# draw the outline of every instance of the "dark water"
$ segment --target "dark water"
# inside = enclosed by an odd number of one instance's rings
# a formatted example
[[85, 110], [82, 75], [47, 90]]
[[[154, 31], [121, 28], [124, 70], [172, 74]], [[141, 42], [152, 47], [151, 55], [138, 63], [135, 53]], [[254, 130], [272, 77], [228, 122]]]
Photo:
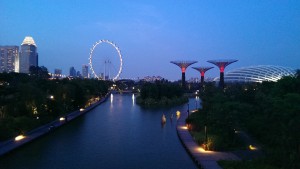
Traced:
[[[190, 169], [197, 168], [192, 160], [185, 150], [180, 142], [176, 132], [176, 120], [174, 115], [173, 122], [170, 121], [171, 112], [175, 115], [176, 111], [186, 112], [187, 105], [167, 109], [147, 110], [143, 109], [134, 103], [133, 95], [115, 95], [102, 104], [84, 116], [72, 122], [48, 135], [29, 144], [5, 156], [0, 159], [0, 168], [17, 169], [66, 169], [70, 168], [75, 169], [87, 169], [91, 168], [116, 169], [116, 168], [129, 169], [135, 168], [140, 169]], [[166, 113], [167, 121], [166, 125], [162, 127], [160, 122], [162, 113]], [[195, 99], [190, 99], [190, 109], [194, 109], [196, 105]]]

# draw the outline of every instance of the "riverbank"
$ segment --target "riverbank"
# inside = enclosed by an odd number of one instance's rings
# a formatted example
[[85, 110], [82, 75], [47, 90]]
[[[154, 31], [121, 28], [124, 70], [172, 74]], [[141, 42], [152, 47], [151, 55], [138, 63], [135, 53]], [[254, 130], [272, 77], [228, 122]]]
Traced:
[[[221, 169], [217, 162], [219, 160], [240, 160], [238, 157], [231, 153], [221, 152], [210, 151], [206, 151], [199, 146], [195, 141], [189, 132], [187, 127], [185, 123], [185, 119], [188, 117], [188, 113], [181, 113], [180, 117], [177, 122], [177, 128], [176, 126], [178, 136], [181, 142], [187, 151], [191, 156], [198, 166], [199, 168], [208, 169]], [[195, 111], [191, 111], [191, 113], [193, 112]]]
[[45, 125], [39, 127], [30, 131], [25, 133], [24, 135], [14, 138], [8, 140], [3, 142], [0, 142], [0, 156], [2, 156], [22, 146], [35, 140], [40, 137], [45, 135], [62, 126], [85, 114], [93, 109], [105, 101], [106, 101], [110, 94], [111, 93], [107, 93], [104, 98], [103, 98], [96, 102], [91, 104], [90, 106], [84, 109], [77, 110], [55, 120]]

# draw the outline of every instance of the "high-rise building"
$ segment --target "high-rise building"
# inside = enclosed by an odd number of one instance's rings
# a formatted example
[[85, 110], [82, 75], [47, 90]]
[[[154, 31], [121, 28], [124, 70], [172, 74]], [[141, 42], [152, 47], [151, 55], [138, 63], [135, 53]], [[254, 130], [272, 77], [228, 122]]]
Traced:
[[88, 65], [83, 65], [82, 68], [82, 77], [84, 78], [88, 78]]
[[37, 47], [32, 37], [28, 36], [26, 36], [21, 45], [21, 48], [19, 58], [19, 72], [22, 73], [29, 73], [29, 68], [32, 66], [38, 66], [38, 58]]
[[76, 74], [78, 78], [81, 78], [82, 77], [80, 71], [77, 71], [77, 74]]
[[76, 73], [77, 73], [74, 67], [70, 67], [69, 74], [70, 77], [76, 77], [77, 76]]
[[19, 71], [18, 67], [19, 55], [19, 47], [17, 46], [0, 46], [0, 73], [5, 72], [17, 72]]
[[62, 70], [60, 69], [55, 69], [54, 72], [54, 78], [61, 78], [62, 76]]

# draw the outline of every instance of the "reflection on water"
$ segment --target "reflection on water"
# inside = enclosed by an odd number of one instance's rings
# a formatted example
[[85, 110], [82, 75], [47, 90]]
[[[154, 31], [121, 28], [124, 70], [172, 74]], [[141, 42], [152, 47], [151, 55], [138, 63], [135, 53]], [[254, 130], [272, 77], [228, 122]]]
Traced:
[[135, 94], [132, 94], [132, 102], [134, 106], [135, 104]]
[[113, 102], [113, 94], [111, 92], [110, 99], [111, 105]]
[[181, 112], [177, 110], [176, 113], [176, 115], [177, 121], [180, 117]]

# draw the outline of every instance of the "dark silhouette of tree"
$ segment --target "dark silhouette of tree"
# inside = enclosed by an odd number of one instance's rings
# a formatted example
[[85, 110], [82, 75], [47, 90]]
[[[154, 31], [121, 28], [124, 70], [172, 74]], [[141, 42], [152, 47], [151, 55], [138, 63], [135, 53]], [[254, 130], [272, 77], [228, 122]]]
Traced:
[[297, 69], [296, 72], [296, 74], [295, 74], [297, 78], [300, 78], [300, 69]]
[[139, 97], [137, 98], [137, 102], [138, 104], [150, 106], [153, 105], [159, 106], [157, 105], [164, 106], [168, 106], [176, 104], [182, 104], [188, 101], [188, 99], [187, 98], [183, 96], [184, 92], [182, 88], [179, 85], [171, 83], [167, 81], [156, 81], [155, 83], [151, 83], [149, 82], [142, 84], [141, 89], [141, 93]]
[[40, 66], [34, 67], [36, 66], [30, 66], [29, 71], [31, 76], [33, 76], [39, 78], [46, 79], [50, 78], [50, 76], [47, 68], [43, 66], [39, 67]]
[[49, 80], [47, 70], [45, 67], [32, 67], [30, 75], [19, 73], [0, 73], [0, 140], [7, 139], [51, 121], [70, 112], [89, 105], [88, 102], [90, 98], [103, 97], [108, 91], [108, 82], [91, 79], [79, 79], [69, 80], [65, 79], [61, 80]]
[[[212, 85], [207, 85], [203, 93], [201, 93], [203, 108], [200, 113], [192, 114], [188, 122], [195, 126], [198, 132], [203, 132], [203, 127], [205, 123], [205, 118], [208, 126], [209, 138], [212, 138], [215, 148], [220, 150], [225, 149], [230, 149], [235, 141], [234, 129], [238, 129], [246, 131], [262, 144], [266, 155], [264, 162], [279, 168], [293, 169], [300, 168], [300, 113], [300, 79], [298, 75], [294, 77], [285, 77], [276, 82], [266, 82], [254, 84], [236, 84], [228, 85], [224, 90], [220, 90]], [[208, 115], [206, 119], [204, 115]]]

